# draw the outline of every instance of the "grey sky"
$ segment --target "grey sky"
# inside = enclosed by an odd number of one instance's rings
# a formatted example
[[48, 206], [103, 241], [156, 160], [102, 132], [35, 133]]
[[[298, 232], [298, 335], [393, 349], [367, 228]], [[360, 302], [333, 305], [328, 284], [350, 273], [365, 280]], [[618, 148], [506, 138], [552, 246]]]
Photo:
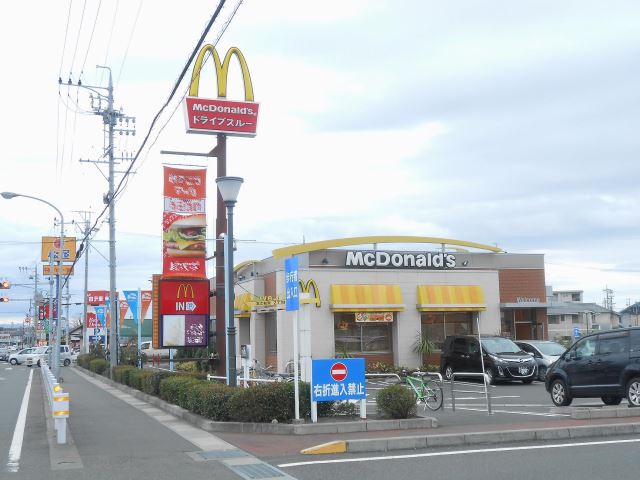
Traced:
[[[586, 301], [601, 301], [605, 284], [614, 289], [618, 308], [640, 298], [638, 204], [640, 100], [640, 3], [633, 1], [492, 1], [310, 2], [245, 0], [219, 44], [220, 52], [237, 45], [247, 57], [261, 114], [257, 138], [229, 140], [229, 173], [245, 177], [236, 213], [236, 233], [240, 241], [236, 260], [269, 257], [272, 248], [288, 243], [359, 235], [398, 234], [448, 237], [498, 245], [508, 251], [545, 253], [547, 262], [547, 283], [557, 288], [584, 289]], [[74, 4], [62, 69], [61, 56], [69, 3], [36, 2], [2, 7], [2, 44], [22, 46], [6, 50], [7, 73], [2, 80], [4, 149], [9, 160], [0, 189], [41, 195], [59, 205], [70, 220], [75, 209], [99, 211], [106, 184], [94, 167], [76, 160], [100, 155], [103, 143], [99, 118], [67, 110], [58, 101], [57, 74], [78, 76], [98, 2], [87, 1], [86, 17], [78, 37], [79, 6]], [[106, 51], [115, 6], [104, 1], [83, 74], [83, 83], [106, 81], [93, 67], [107, 59], [119, 81], [115, 101], [138, 119], [138, 132], [143, 133], [166, 96], [216, 2], [145, 2], [133, 35], [131, 29], [140, 2], [120, 2], [111, 44]], [[159, 149], [209, 150], [214, 138], [186, 134], [180, 107], [152, 149], [145, 153], [118, 206], [118, 290], [148, 286], [149, 275], [160, 271], [161, 161], [186, 161], [159, 155]], [[33, 242], [54, 232], [47, 209], [16, 198], [0, 205], [6, 240]], [[18, 266], [35, 263], [38, 246], [28, 242], [12, 246], [3, 243], [0, 276], [20, 281]], [[106, 261], [92, 255], [91, 289], [108, 289]], [[65, 103], [89, 109], [87, 93], [63, 87], [60, 94]], [[230, 97], [240, 98], [236, 71], [230, 77]], [[82, 287], [79, 274], [72, 280], [72, 291], [78, 295]], [[127, 140], [129, 151], [135, 151], [141, 135]], [[220, 19], [227, 19], [236, 3], [229, 1]], [[214, 168], [209, 172], [209, 196], [213, 194]], [[218, 21], [207, 41], [212, 41], [222, 24]], [[74, 66], [71, 62], [76, 37], [79, 45]], [[42, 11], [37, 19], [30, 15], [34, 5]], [[23, 316], [1, 315], [0, 323]], [[97, 238], [104, 241], [108, 230], [103, 227]], [[37, 61], [30, 52], [46, 51]], [[106, 243], [95, 244], [106, 255]]]

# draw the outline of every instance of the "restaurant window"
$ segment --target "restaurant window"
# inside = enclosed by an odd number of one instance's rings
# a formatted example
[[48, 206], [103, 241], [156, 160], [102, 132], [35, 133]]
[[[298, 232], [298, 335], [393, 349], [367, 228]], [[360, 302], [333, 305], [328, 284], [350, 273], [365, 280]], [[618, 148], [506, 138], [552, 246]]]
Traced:
[[347, 353], [383, 353], [392, 351], [391, 334], [391, 322], [356, 322], [355, 318], [356, 314], [352, 312], [336, 312], [334, 315], [334, 326], [335, 348], [336, 354]]
[[472, 312], [424, 312], [422, 315], [422, 333], [428, 336], [437, 349], [441, 350], [445, 337], [453, 335], [463, 335], [472, 333]]
[[265, 314], [265, 345], [267, 354], [277, 352], [277, 321], [275, 312], [270, 312]]

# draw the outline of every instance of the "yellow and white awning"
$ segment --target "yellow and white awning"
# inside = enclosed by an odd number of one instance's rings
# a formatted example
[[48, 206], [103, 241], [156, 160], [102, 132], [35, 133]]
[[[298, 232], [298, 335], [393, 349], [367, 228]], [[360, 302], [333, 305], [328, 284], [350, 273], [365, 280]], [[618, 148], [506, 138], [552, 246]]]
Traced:
[[330, 308], [335, 312], [352, 312], [401, 311], [406, 307], [403, 303], [402, 293], [399, 285], [331, 285], [330, 296], [331, 301]]
[[437, 311], [435, 312], [458, 311], [482, 311], [486, 310], [486, 306], [483, 291], [481, 287], [476, 285], [418, 285], [418, 300], [417, 309], [424, 312]]

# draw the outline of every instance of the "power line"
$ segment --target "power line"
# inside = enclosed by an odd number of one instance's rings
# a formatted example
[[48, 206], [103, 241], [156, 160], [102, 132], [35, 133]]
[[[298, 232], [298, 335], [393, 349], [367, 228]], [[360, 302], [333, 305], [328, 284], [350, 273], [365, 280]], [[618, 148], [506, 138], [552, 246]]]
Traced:
[[86, 0], [84, 0], [84, 2], [79, 25], [77, 37], [71, 64], [70, 66], [69, 75], [70, 76], [72, 75], [73, 67], [75, 63], [75, 60], [79, 43], [82, 28], [85, 10], [86, 8]]
[[[116, 20], [117, 15], [119, 7], [119, 0], [116, 1], [116, 6], [114, 10], [114, 14], [112, 20], [111, 27], [104, 60], [102, 65], [107, 65], [107, 62], [109, 54], [111, 42]], [[101, 72], [99, 84], [101, 84], [103, 79], [104, 71], [103, 69]]]
[[79, 78], [82, 78], [82, 76], [86, 62], [91, 46], [94, 35], [95, 29], [98, 19], [100, 11], [101, 5], [102, 0], [100, 0], [98, 6], [91, 33], [84, 59], [82, 65], [80, 74]]
[[[219, 4], [196, 44], [189, 58], [185, 64], [167, 99], [155, 116], [140, 147], [136, 153], [125, 173], [114, 192], [114, 195], [105, 202], [105, 206], [97, 218], [90, 232], [98, 225], [110, 206], [115, 200], [132, 169], [140, 155], [141, 152], [147, 142], [158, 119], [172, 99], [184, 77], [191, 63], [197, 54], [206, 36], [219, 14], [226, 0], [220, 0]], [[89, 235], [88, 233], [83, 239], [81, 246], [82, 249]], [[69, 274], [64, 279], [63, 288], [69, 278]], [[73, 263], [74, 267], [79, 257], [77, 256]]]
[[73, 1], [74, 0], [70, 0], [69, 5], [65, 30], [65, 34], [64, 39], [60, 65], [59, 72], [59, 77], [61, 80], [61, 75], [64, 59], [66, 48], [67, 39], [69, 26], [70, 17]]
[[128, 53], [134, 33], [135, 33], [138, 20], [142, 7], [144, 0], [140, 0], [138, 8], [131, 31], [128, 41], [124, 56], [120, 66], [117, 79], [115, 83], [116, 89], [119, 84], [119, 81], [121, 77], [122, 73], [128, 54]]

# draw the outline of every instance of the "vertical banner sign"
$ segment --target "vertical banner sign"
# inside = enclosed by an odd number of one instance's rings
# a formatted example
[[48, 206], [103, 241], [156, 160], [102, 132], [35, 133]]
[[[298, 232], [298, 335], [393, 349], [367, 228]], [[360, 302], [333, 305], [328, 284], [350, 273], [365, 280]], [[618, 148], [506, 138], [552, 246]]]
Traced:
[[286, 307], [286, 311], [295, 311], [299, 310], [299, 298], [298, 275], [298, 257], [294, 257], [285, 260], [285, 288], [286, 296], [285, 301]]
[[209, 311], [209, 280], [192, 279], [194, 280], [162, 279], [159, 285], [160, 321], [160, 328], [159, 337], [160, 347], [206, 347], [208, 343]]
[[119, 299], [118, 303], [119, 307], [119, 325], [122, 327], [124, 324], [125, 317], [129, 307], [128, 303], [126, 299]]
[[105, 309], [106, 311], [106, 306], [104, 305], [98, 305], [100, 306], [95, 306], [95, 308], [96, 316], [99, 322], [101, 328], [108, 328], [109, 326], [110, 325], [106, 325], [106, 320], [105, 316], [106, 314]]
[[205, 258], [206, 254], [206, 216], [205, 212], [206, 194], [206, 169], [179, 169], [164, 166], [164, 202], [163, 225], [163, 277], [181, 277], [206, 278]]
[[152, 291], [141, 291], [141, 319], [140, 319], [143, 324], [146, 317], [146, 314], [150, 305], [152, 301]]
[[134, 321], [137, 324], [139, 320], [138, 317], [138, 301], [139, 303], [138, 295], [138, 291], [137, 290], [133, 291], [123, 291], [126, 301], [132, 313]]

